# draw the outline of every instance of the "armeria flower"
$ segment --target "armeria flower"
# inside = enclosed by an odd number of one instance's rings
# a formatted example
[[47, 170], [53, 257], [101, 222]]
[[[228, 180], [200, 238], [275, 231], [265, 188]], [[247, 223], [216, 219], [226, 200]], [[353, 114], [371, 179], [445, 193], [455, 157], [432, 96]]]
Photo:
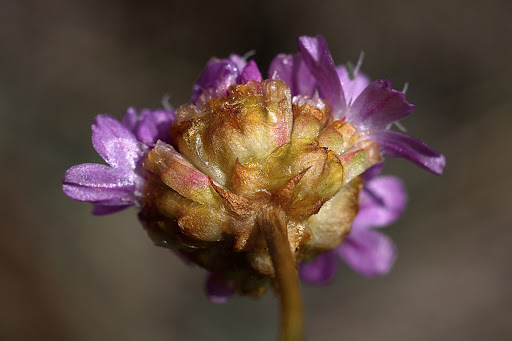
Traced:
[[401, 92], [392, 89], [389, 80], [370, 81], [364, 74], [334, 64], [323, 37], [299, 37], [299, 53], [295, 55], [279, 55], [272, 61], [267, 79], [263, 79], [255, 62], [234, 54], [226, 59], [211, 59], [193, 88], [191, 100], [173, 113], [136, 115], [128, 113], [122, 124], [107, 116], [99, 116], [93, 128], [93, 145], [110, 166], [85, 164], [73, 167], [66, 173], [64, 192], [76, 200], [94, 202], [96, 213], [107, 213], [136, 204], [141, 206], [139, 217], [148, 233], [157, 245], [169, 247], [190, 262], [200, 265], [210, 272], [206, 285], [207, 294], [216, 302], [224, 302], [233, 292], [259, 297], [270, 283], [283, 290], [281, 258], [295, 267], [304, 261], [302, 276], [308, 281], [327, 282], [334, 274], [337, 255], [361, 273], [371, 276], [388, 272], [395, 256], [395, 250], [390, 240], [373, 229], [393, 222], [405, 207], [405, 192], [400, 181], [393, 177], [365, 178], [383, 162], [383, 156], [403, 157], [436, 174], [441, 174], [446, 161], [443, 156], [415, 138], [390, 130], [393, 123], [410, 115], [414, 108]]
[[100, 164], [82, 164], [71, 167], [66, 173], [63, 188], [64, 193], [75, 200], [94, 203], [93, 213], [99, 215], [114, 213], [131, 206], [140, 204], [145, 178], [145, 170], [139, 166], [144, 155], [154, 144], [158, 139], [169, 140], [168, 132], [172, 123], [174, 115], [172, 111], [162, 110], [151, 110], [145, 109], [139, 112], [129, 107], [121, 123], [108, 115], [98, 115], [92, 128], [93, 133], [92, 138], [93, 146], [101, 157], [107, 162], [109, 166]]

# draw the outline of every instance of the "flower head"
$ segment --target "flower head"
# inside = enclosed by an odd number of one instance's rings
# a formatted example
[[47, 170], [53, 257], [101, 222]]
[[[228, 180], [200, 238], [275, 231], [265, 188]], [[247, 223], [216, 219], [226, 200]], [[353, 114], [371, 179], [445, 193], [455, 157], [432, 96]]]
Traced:
[[303, 263], [301, 273], [304, 280], [323, 284], [333, 278], [338, 256], [363, 275], [374, 276], [388, 272], [396, 256], [395, 248], [390, 239], [375, 230], [396, 220], [405, 206], [406, 198], [403, 184], [395, 177], [376, 177], [385, 156], [405, 158], [436, 174], [441, 174], [445, 164], [444, 156], [413, 137], [390, 130], [393, 123], [410, 115], [414, 108], [400, 91], [392, 89], [390, 81], [382, 79], [371, 82], [366, 75], [334, 63], [323, 36], [298, 38], [299, 53], [292, 55], [278, 55], [271, 63], [267, 79], [263, 79], [256, 63], [234, 54], [226, 59], [211, 59], [194, 86], [190, 103], [184, 104], [175, 111], [136, 111], [130, 109], [121, 123], [106, 115], [99, 115], [93, 128], [93, 145], [109, 166], [93, 164], [78, 165], [69, 169], [64, 180], [64, 193], [75, 199], [95, 203], [95, 213], [110, 213], [135, 204], [142, 206], [139, 216], [154, 243], [173, 249], [188, 260], [211, 271], [205, 288], [214, 302], [222, 302], [235, 292], [258, 296], [275, 280], [276, 270], [269, 249], [269, 239], [262, 227], [271, 217], [284, 226], [285, 239], [295, 264]]

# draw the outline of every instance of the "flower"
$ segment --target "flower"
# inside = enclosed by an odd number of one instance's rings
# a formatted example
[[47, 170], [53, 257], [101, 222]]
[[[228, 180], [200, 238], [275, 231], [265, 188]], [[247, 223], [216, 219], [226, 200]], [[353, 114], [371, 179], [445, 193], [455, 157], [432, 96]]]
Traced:
[[82, 164], [74, 166], [67, 170], [63, 184], [63, 193], [76, 200], [94, 203], [93, 213], [97, 215], [111, 214], [140, 203], [144, 181], [144, 170], [140, 167], [140, 163], [147, 150], [159, 139], [168, 140], [168, 131], [172, 123], [174, 115], [172, 111], [162, 110], [151, 110], [145, 109], [139, 112], [129, 107], [121, 123], [108, 115], [98, 115], [92, 128], [93, 134], [92, 139], [93, 145], [97, 152], [109, 165], [95, 164]]
[[[390, 130], [393, 124], [411, 114], [414, 108], [401, 92], [392, 89], [390, 81], [382, 79], [371, 82], [367, 76], [348, 67], [335, 65], [323, 37], [299, 37], [299, 54], [277, 56], [271, 63], [267, 79], [263, 79], [256, 63], [236, 54], [224, 59], [211, 59], [193, 87], [191, 100], [174, 111], [128, 111], [121, 123], [106, 115], [99, 115], [93, 128], [93, 146], [110, 166], [87, 164], [72, 167], [66, 173], [63, 189], [73, 199], [95, 203], [95, 214], [111, 213], [133, 205], [140, 206], [139, 218], [156, 245], [170, 248], [188, 262], [198, 264], [210, 272], [205, 288], [212, 301], [221, 303], [235, 293], [260, 296], [270, 283], [277, 284], [273, 238], [284, 240], [279, 247], [290, 251], [289, 257], [300, 269], [302, 278], [308, 282], [325, 283], [334, 277], [338, 256], [362, 275], [371, 276], [387, 273], [396, 257], [396, 250], [390, 239], [375, 230], [396, 220], [405, 206], [406, 196], [403, 184], [398, 178], [387, 176], [374, 177], [381, 169], [384, 156], [405, 158], [433, 173], [440, 174], [445, 166], [445, 157], [413, 137]], [[267, 229], [273, 225], [277, 232]]]

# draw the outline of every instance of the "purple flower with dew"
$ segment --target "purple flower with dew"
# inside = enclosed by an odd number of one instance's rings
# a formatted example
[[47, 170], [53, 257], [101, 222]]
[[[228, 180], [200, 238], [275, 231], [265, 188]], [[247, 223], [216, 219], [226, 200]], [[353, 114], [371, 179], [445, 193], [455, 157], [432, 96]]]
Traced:
[[382, 79], [372, 81], [360, 71], [360, 63], [354, 68], [335, 65], [324, 38], [303, 36], [298, 39], [299, 52], [294, 55], [281, 54], [275, 57], [264, 80], [255, 61], [234, 54], [224, 59], [211, 59], [193, 86], [190, 103], [182, 106], [174, 112], [165, 110], [128, 110], [121, 122], [106, 115], [98, 115], [93, 126], [93, 145], [108, 165], [84, 164], [71, 167], [66, 173], [63, 187], [64, 193], [74, 199], [94, 203], [94, 214], [109, 214], [137, 204], [141, 209], [139, 218], [155, 243], [172, 249], [188, 262], [200, 265], [210, 272], [204, 288], [212, 302], [222, 303], [235, 293], [260, 296], [270, 282], [279, 279], [270, 250], [273, 241], [266, 238], [274, 232], [264, 228], [287, 228], [287, 237], [281, 240], [281, 250], [290, 248], [292, 264], [298, 264], [301, 278], [309, 283], [326, 284], [334, 278], [339, 258], [361, 274], [371, 277], [388, 273], [396, 257], [396, 248], [390, 239], [377, 230], [397, 220], [406, 205], [407, 197], [403, 183], [394, 176], [379, 176], [384, 156], [404, 158], [435, 174], [441, 174], [445, 165], [445, 157], [417, 139], [391, 129], [394, 123], [412, 114], [414, 106], [406, 101], [405, 93], [392, 89], [390, 80]]
[[94, 203], [93, 214], [99, 215], [111, 214], [140, 203], [144, 181], [145, 170], [139, 165], [143, 157], [158, 139], [169, 141], [169, 136], [168, 132], [174, 118], [173, 112], [165, 110], [152, 110], [144, 109], [139, 112], [129, 107], [121, 123], [108, 115], [98, 115], [92, 127], [93, 134], [92, 138], [93, 146], [101, 157], [106, 161], [108, 165], [98, 164], [85, 164], [75, 165], [66, 171], [63, 187], [63, 192], [74, 200]]

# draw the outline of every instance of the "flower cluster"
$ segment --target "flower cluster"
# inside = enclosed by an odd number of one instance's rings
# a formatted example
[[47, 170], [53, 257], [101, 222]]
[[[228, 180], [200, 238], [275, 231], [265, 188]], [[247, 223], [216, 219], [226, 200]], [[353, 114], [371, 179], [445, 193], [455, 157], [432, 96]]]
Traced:
[[334, 277], [338, 256], [355, 270], [366, 276], [382, 275], [389, 271], [396, 256], [396, 248], [388, 237], [374, 230], [394, 222], [403, 211], [407, 200], [403, 183], [394, 176], [379, 176], [384, 156], [404, 158], [435, 174], [441, 174], [446, 163], [443, 156], [417, 139], [390, 129], [394, 123], [410, 115], [414, 108], [400, 91], [392, 89], [390, 80], [371, 80], [357, 70], [335, 65], [323, 37], [298, 38], [299, 53], [292, 55], [279, 55], [271, 62], [267, 80], [263, 78], [257, 64], [237, 55], [209, 61], [193, 88], [191, 101], [175, 110], [129, 110], [121, 122], [106, 115], [99, 115], [92, 127], [94, 147], [109, 165], [85, 164], [72, 167], [66, 172], [63, 189], [72, 199], [94, 203], [94, 214], [112, 213], [133, 205], [140, 206], [139, 218], [155, 244], [170, 248], [186, 259], [203, 267], [210, 272], [206, 285], [207, 292], [213, 302], [222, 302], [235, 292], [259, 296], [274, 279], [275, 271], [263, 233], [257, 226], [263, 211], [270, 209], [285, 222], [289, 246], [304, 281], [320, 284], [328, 282]]

